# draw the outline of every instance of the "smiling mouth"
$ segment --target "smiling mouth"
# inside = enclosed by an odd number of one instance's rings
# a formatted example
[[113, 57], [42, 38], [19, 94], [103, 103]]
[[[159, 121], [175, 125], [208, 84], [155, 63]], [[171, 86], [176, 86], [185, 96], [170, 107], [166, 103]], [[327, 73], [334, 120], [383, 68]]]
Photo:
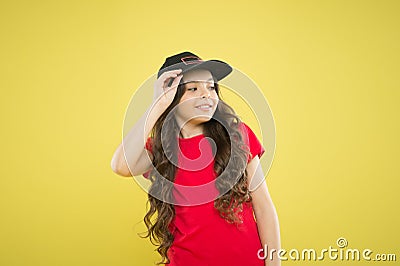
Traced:
[[211, 110], [212, 106], [213, 105], [207, 104], [204, 104], [194, 107], [201, 110]]

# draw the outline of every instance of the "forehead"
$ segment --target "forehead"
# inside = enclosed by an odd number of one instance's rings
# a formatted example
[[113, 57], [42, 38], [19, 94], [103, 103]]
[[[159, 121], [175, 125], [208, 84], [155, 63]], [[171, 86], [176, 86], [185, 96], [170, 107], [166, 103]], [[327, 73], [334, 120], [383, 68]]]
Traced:
[[192, 70], [185, 73], [184, 72], [183, 79], [182, 77], [184, 83], [186, 83], [194, 81], [202, 81], [207, 82], [213, 81], [213, 78], [211, 72], [207, 70], [201, 69], [195, 69], [197, 70]]

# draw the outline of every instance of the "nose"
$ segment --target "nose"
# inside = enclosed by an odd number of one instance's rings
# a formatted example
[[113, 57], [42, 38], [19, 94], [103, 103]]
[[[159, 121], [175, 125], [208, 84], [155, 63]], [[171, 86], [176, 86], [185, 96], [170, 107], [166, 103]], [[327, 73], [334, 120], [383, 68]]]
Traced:
[[206, 83], [202, 83], [199, 87], [201, 88], [201, 98], [210, 98], [210, 92], [208, 88], [207, 89], [207, 85]]

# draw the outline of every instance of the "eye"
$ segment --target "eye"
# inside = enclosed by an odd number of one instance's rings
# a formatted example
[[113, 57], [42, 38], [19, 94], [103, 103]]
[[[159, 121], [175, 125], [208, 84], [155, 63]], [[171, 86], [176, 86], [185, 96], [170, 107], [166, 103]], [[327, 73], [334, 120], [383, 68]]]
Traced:
[[212, 86], [208, 88], [211, 90], [215, 90], [215, 88], [216, 87]]
[[192, 91], [196, 91], [198, 89], [195, 87], [191, 88], [189, 88], [186, 90]]

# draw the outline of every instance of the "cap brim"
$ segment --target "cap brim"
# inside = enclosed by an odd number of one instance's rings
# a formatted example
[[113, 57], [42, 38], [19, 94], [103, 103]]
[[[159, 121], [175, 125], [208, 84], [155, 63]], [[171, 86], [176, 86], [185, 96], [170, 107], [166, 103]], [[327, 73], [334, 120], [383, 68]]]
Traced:
[[205, 69], [211, 72], [215, 79], [218, 81], [224, 78], [232, 72], [232, 67], [226, 63], [222, 61], [218, 60], [207, 60], [209, 61], [204, 61], [200, 63], [192, 64], [190, 64], [180, 63], [169, 66], [159, 71], [158, 74], [157, 78], [164, 72], [176, 69], [182, 69], [182, 73], [189, 72], [187, 71], [198, 69]]

